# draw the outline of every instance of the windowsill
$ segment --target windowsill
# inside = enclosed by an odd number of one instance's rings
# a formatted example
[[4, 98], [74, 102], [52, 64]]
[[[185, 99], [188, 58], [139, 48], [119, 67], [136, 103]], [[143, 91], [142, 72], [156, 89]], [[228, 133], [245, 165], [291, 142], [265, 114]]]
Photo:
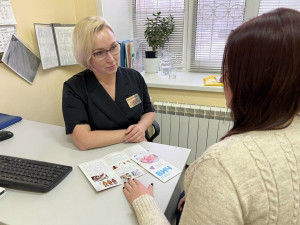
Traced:
[[223, 87], [217, 86], [204, 86], [203, 79], [205, 77], [206, 77], [213, 74], [211, 73], [181, 72], [177, 72], [176, 77], [175, 79], [170, 79], [166, 76], [160, 76], [157, 74], [146, 74], [144, 72], [140, 73], [142, 74], [148, 87], [153, 88], [173, 89], [188, 90], [196, 91], [215, 92], [223, 92]]

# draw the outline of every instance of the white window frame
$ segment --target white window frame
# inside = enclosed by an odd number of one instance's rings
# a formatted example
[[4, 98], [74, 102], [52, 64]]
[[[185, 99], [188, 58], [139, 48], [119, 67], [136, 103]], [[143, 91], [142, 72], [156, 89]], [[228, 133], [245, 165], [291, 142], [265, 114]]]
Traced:
[[[187, 30], [186, 30], [184, 38], [185, 42], [184, 45], [184, 49], [186, 49], [185, 53], [183, 56], [184, 61], [183, 62], [184, 67], [186, 71], [196, 72], [209, 72], [205, 70], [195, 69], [191, 69], [191, 58], [189, 57], [192, 53], [192, 40], [194, 37], [192, 36], [193, 24], [192, 25], [193, 20], [194, 2], [197, 2], [197, 0], [187, 0], [186, 2], [188, 11], [187, 9], [185, 12], [186, 19], [187, 17], [186, 26]], [[246, 0], [245, 13], [244, 18], [244, 22], [258, 15], [259, 6], [260, 0]], [[221, 66], [219, 70], [209, 71], [210, 72], [214, 72], [219, 73], [221, 72]]]
[[[191, 70], [191, 61], [189, 56], [192, 54], [192, 37], [193, 39], [192, 34], [193, 11], [194, 3], [198, 1], [196, 0], [185, 0], [184, 27], [183, 44], [182, 61], [183, 71], [200, 72], [208, 72], [206, 71], [202, 71], [198, 69]], [[244, 19], [244, 22], [247, 21], [252, 18], [257, 16], [259, 13], [260, 0], [246, 0]], [[219, 69], [214, 72], [219, 73], [221, 72], [221, 64]], [[277, 8], [278, 6], [278, 1], [275, 1], [274, 4]]]

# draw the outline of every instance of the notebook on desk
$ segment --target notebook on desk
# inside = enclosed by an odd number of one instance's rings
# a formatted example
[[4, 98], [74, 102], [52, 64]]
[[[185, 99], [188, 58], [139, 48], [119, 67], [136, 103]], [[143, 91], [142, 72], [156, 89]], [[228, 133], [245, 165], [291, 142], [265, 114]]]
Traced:
[[0, 113], [0, 130], [1, 130], [14, 124], [22, 120], [22, 117], [18, 116], [16, 116], [5, 114]]

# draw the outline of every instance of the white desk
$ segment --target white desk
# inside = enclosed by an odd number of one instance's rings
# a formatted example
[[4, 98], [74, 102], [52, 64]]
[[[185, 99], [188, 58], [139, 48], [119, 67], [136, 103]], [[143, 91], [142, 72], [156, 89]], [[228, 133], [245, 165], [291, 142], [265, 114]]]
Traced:
[[[0, 197], [0, 221], [12, 225], [81, 225], [85, 224], [90, 225], [98, 225], [102, 224], [109, 225], [138, 224], [133, 211], [122, 192], [122, 185], [97, 193], [83, 174], [77, 164], [99, 157], [99, 158], [113, 151], [118, 151], [133, 144], [120, 144], [102, 148], [86, 151], [80, 151], [73, 144], [70, 137], [66, 136], [63, 127], [45, 124], [26, 120], [24, 120], [8, 129], [14, 133], [14, 137], [10, 139], [0, 142], [0, 154], [52, 162], [72, 166], [73, 170], [62, 182], [48, 193], [39, 193], [10, 189], [6, 189], [6, 194]], [[180, 190], [178, 183], [180, 175], [177, 176], [165, 183], [163, 183], [150, 174], [145, 174], [138, 179], [148, 186], [152, 181], [154, 184], [154, 194], [159, 206], [165, 213], [169, 220], [173, 218], [177, 200]], [[152, 143], [144, 142], [140, 144], [180, 169], [183, 169], [189, 154], [191, 150], [182, 148]]]

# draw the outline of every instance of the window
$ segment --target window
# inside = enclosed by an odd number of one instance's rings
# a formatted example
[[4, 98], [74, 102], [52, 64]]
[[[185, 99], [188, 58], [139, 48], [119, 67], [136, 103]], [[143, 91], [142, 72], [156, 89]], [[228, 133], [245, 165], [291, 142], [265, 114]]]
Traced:
[[193, 13], [191, 41], [191, 52], [189, 55], [190, 59], [188, 64], [190, 70], [207, 71], [205, 72], [215, 71], [219, 71], [223, 56], [224, 47], [227, 39], [227, 37], [231, 30], [240, 25], [244, 21], [245, 7], [245, 0], [200, 0], [198, 1], [194, 1], [193, 6]]
[[258, 14], [260, 15], [271, 10], [281, 7], [290, 8], [296, 9], [296, 10], [300, 11], [300, 1], [298, 0], [261, 0], [260, 3], [259, 12]]
[[161, 11], [161, 16], [164, 17], [169, 16], [171, 13], [174, 18], [175, 28], [170, 38], [168, 43], [166, 43], [165, 48], [166, 49], [176, 56], [177, 65], [181, 64], [182, 60], [183, 60], [182, 55], [183, 50], [184, 18], [184, 0], [133, 0], [133, 29], [134, 39], [139, 39], [142, 44], [142, 51], [144, 55], [145, 50], [151, 50], [148, 45], [144, 37], [145, 25], [147, 21], [147, 17], [153, 17], [153, 15], [151, 14]]
[[143, 41], [144, 50], [148, 45], [144, 38], [144, 34], [146, 18], [150, 16], [157, 11], [161, 11], [163, 16], [174, 15], [175, 29], [166, 48], [177, 56], [179, 63], [183, 62], [184, 68], [189, 71], [210, 72], [220, 72], [224, 48], [229, 32], [234, 29], [245, 21], [256, 16], [279, 7], [293, 8], [300, 11], [300, 0], [206, 0], [135, 0], [133, 3], [133, 17], [134, 37]]

